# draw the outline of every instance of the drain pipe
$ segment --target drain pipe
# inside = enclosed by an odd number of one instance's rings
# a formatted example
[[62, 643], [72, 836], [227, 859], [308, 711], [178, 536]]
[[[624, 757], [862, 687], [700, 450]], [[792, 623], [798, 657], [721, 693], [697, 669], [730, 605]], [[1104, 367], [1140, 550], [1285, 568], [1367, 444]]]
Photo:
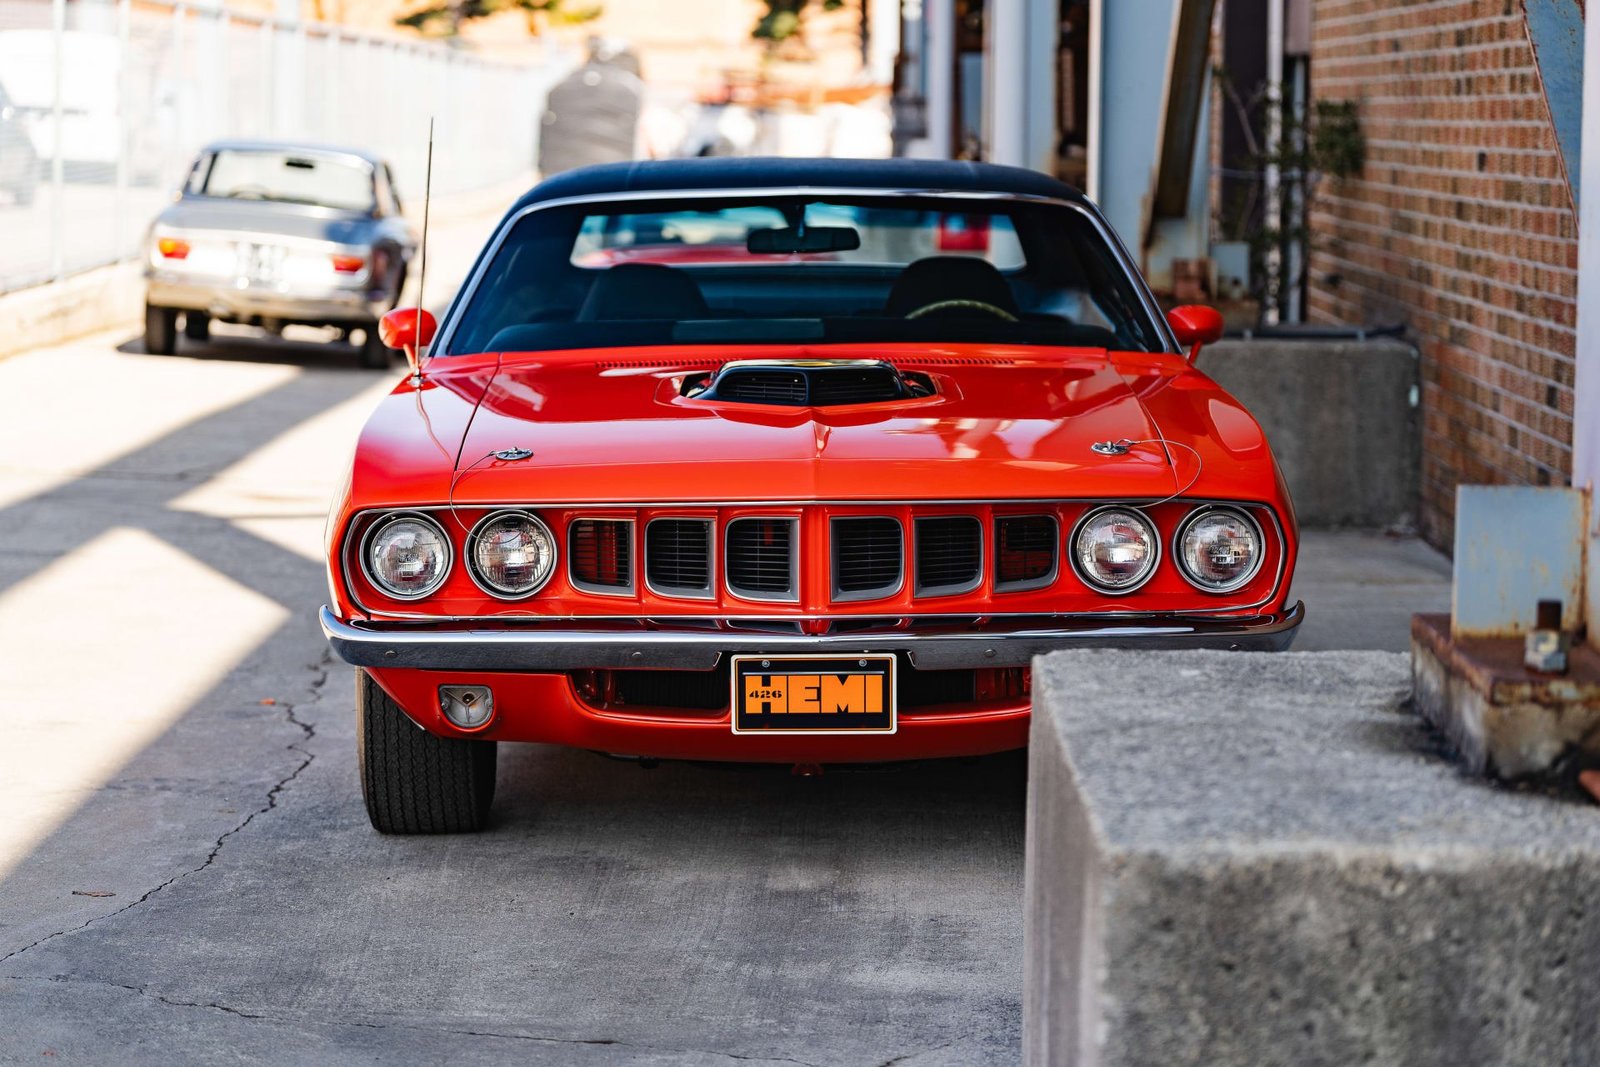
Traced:
[[1585, 18], [1580, 167], [1577, 186], [1574, 190], [1578, 211], [1578, 262], [1574, 397], [1572, 431], [1572, 485], [1590, 495], [1589, 518], [1585, 545], [1588, 577], [1583, 614], [1592, 644], [1600, 637], [1600, 551], [1600, 508], [1593, 505], [1594, 484], [1600, 480], [1600, 16]]
[[1267, 104], [1265, 148], [1269, 161], [1264, 173], [1265, 227], [1280, 234], [1267, 251], [1268, 300], [1263, 312], [1263, 323], [1276, 326], [1280, 322], [1279, 303], [1283, 295], [1282, 230], [1282, 197], [1280, 168], [1277, 162], [1282, 141], [1283, 65], [1285, 42], [1285, 0], [1267, 0]]

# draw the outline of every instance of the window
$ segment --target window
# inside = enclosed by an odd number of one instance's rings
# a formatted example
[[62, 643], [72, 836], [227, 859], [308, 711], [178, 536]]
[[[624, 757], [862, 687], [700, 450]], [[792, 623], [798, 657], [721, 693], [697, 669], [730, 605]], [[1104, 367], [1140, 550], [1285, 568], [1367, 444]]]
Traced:
[[374, 175], [371, 165], [358, 159], [291, 150], [222, 149], [192, 174], [187, 192], [211, 197], [299, 204], [362, 212], [373, 211], [375, 204]]
[[1162, 335], [1140, 298], [1140, 290], [1089, 215], [1068, 205], [934, 196], [864, 195], [834, 198], [752, 197], [741, 202], [694, 200], [558, 207], [532, 211], [513, 224], [478, 283], [457, 311], [446, 349], [453, 353], [678, 343], [845, 342], [979, 342], [1161, 351]]

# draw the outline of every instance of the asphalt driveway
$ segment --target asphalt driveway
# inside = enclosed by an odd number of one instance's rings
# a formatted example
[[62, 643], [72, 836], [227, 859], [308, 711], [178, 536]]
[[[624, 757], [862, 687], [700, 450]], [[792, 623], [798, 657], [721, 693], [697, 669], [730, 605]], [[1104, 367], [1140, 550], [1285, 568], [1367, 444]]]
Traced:
[[[122, 332], [0, 363], [0, 634], [5, 736], [0, 761], [0, 1062], [63, 1063], [503, 1061], [565, 1063], [987, 1064], [1015, 1061], [1019, 1045], [1024, 762], [1019, 755], [793, 777], [787, 767], [642, 766], [546, 747], [503, 748], [495, 826], [481, 837], [385, 838], [368, 829], [354, 767], [352, 672], [329, 659], [313, 617], [326, 595], [319, 556], [323, 512], [359, 424], [388, 379], [356, 368], [353, 350], [228, 338], [171, 358], [148, 357]], [[1311, 606], [1310, 647], [1403, 647], [1406, 614], [1448, 603], [1444, 562], [1416, 542], [1361, 533], [1310, 538], [1299, 590]]]

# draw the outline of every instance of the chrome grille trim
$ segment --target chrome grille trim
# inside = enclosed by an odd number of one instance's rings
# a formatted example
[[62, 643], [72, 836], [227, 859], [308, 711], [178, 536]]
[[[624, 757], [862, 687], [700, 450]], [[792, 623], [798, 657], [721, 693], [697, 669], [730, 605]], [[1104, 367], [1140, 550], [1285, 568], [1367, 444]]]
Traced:
[[[723, 581], [728, 592], [739, 599], [762, 602], [797, 603], [799, 598], [800, 520], [797, 516], [763, 516], [736, 517], [728, 521], [724, 533]], [[743, 548], [736, 543], [736, 536], [742, 526], [753, 523], [778, 523], [788, 526], [788, 542], [786, 548], [787, 587], [783, 590], [759, 589], [745, 587], [736, 580], [735, 574]], [[770, 562], [756, 565], [770, 567]]]
[[[636, 523], [634, 519], [583, 515], [572, 518], [568, 525], [567, 549], [568, 579], [573, 588], [580, 591], [597, 595], [632, 597], [636, 595], [637, 580], [636, 553]], [[578, 530], [584, 523], [616, 525], [625, 529], [625, 537], [620, 554], [625, 562], [626, 580], [625, 585], [611, 585], [592, 583], [578, 577], [579, 551], [577, 545]]]
[[[957, 595], [973, 591], [982, 584], [984, 573], [985, 549], [984, 524], [980, 517], [972, 515], [932, 515], [915, 517], [913, 523], [913, 544], [915, 575], [914, 595], [918, 597], [933, 597]], [[935, 565], [961, 562], [956, 554], [964, 551], [965, 546], [952, 543], [942, 546], [924, 542], [925, 530], [930, 532], [935, 524], [954, 524], [971, 525], [970, 543], [972, 556], [971, 577], [960, 581], [933, 582], [925, 579], [925, 564]]]
[[[696, 516], [659, 516], [646, 523], [644, 553], [644, 571], [646, 588], [662, 597], [714, 600], [715, 592], [713, 577], [716, 572], [715, 545], [715, 519]], [[676, 523], [702, 526], [704, 542], [704, 584], [691, 586], [659, 582], [653, 578], [654, 562], [653, 555], [658, 552], [665, 553], [665, 546], [657, 548], [653, 539], [654, 528], [667, 523]]]
[[[1030, 514], [1007, 514], [995, 516], [994, 548], [995, 588], [996, 593], [1028, 591], [1049, 587], [1054, 584], [1060, 573], [1060, 562], [1062, 549], [1060, 525], [1056, 515], [1047, 513]], [[1005, 550], [1005, 540], [1002, 530], [1005, 523], [1011, 521], [1044, 519], [1049, 525], [1049, 547], [1051, 562], [1047, 572], [1039, 578], [1005, 581], [1001, 579], [1000, 553]]]
[[[677, 512], [740, 509], [808, 509], [821, 506], [918, 508], [938, 506], [947, 508], [986, 504], [996, 507], [1090, 507], [1100, 504], [1123, 504], [1136, 508], [1164, 502], [1145, 497], [1084, 498], [1080, 497], [1029, 497], [975, 501], [970, 498], [862, 499], [815, 497], [803, 499], [725, 500], [686, 502], [681, 500], [644, 502], [584, 499], [546, 500], [536, 504], [515, 497], [455, 504], [383, 505], [359, 509], [350, 515], [341, 539], [339, 581], [353, 606], [374, 619], [421, 623], [504, 623], [507, 614], [447, 614], [413, 611], [397, 605], [369, 602], [351, 579], [360, 572], [359, 545], [375, 523], [399, 514], [437, 514], [508, 509], [582, 512], [586, 515], [632, 514], [647, 511]], [[1238, 613], [1264, 607], [1280, 594], [1290, 553], [1284, 523], [1268, 502], [1194, 495], [1173, 502], [1196, 506], [1212, 504], [1242, 508], [1261, 524], [1278, 556], [1272, 582], [1266, 595], [1249, 603], [1232, 603], [1193, 607], [1183, 613], [1197, 618]], [[709, 618], [745, 623], [768, 621], [763, 616], [731, 614], [713, 617], [698, 613], [677, 615], [656, 611], [651, 618], [678, 623], [705, 623]], [[911, 619], [946, 619], [957, 617], [931, 603], [928, 609], [897, 609], [896, 616]], [[1136, 619], [1148, 612], [1099, 610], [1082, 616], [1097, 619]], [[838, 620], [822, 606], [818, 610], [785, 616], [785, 620]], [[583, 620], [638, 620], [637, 610], [618, 614], [584, 613]], [[1011, 618], [1038, 614], [1034, 611], [985, 610], [985, 618]], [[1062, 546], [1057, 528], [1058, 572]]]
[[[829, 520], [830, 541], [829, 548], [831, 594], [833, 602], [848, 602], [880, 599], [895, 595], [903, 588], [905, 577], [905, 530], [900, 520], [893, 516], [880, 515], [876, 516], [858, 516], [834, 517]], [[842, 578], [840, 528], [864, 523], [892, 523], [895, 529], [894, 548], [897, 554], [894, 578], [890, 581], [867, 587], [845, 589]]]

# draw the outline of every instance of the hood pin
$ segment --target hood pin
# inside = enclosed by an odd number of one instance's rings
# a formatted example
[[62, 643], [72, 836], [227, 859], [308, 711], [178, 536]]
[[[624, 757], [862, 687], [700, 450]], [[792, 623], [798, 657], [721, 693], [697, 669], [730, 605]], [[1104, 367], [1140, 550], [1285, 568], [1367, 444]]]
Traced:
[[493, 452], [494, 458], [504, 461], [517, 461], [532, 457], [533, 451], [519, 447], [512, 447]]
[[1131, 448], [1133, 442], [1127, 439], [1115, 441], [1094, 442], [1091, 446], [1091, 450], [1097, 454], [1113, 456], [1126, 454]]

